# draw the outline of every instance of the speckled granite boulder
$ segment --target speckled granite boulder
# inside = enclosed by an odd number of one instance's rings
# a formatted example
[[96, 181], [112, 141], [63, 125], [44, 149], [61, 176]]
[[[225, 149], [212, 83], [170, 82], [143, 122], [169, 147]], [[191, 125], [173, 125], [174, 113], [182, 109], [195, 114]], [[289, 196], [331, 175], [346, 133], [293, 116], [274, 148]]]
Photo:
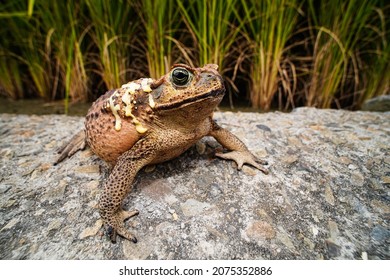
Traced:
[[234, 163], [214, 158], [213, 151], [221, 147], [211, 138], [206, 138], [175, 160], [147, 168], [138, 175], [133, 190], [125, 201], [125, 209], [139, 209], [140, 215], [125, 224], [136, 234], [139, 241], [136, 245], [119, 237], [117, 244], [111, 244], [103, 234], [96, 206], [101, 181], [108, 175], [107, 166], [87, 149], [56, 166], [52, 165], [57, 147], [83, 126], [83, 118], [53, 115], [49, 116], [0, 115], [0, 259], [362, 259], [390, 259], [389, 201], [390, 171], [390, 113], [355, 112], [301, 108], [291, 113], [215, 113], [218, 122], [242, 139], [255, 154], [268, 160], [270, 164], [270, 174], [266, 175], [249, 167], [237, 172]]
[[390, 95], [383, 95], [367, 100], [362, 106], [362, 110], [367, 111], [385, 112], [390, 111]]

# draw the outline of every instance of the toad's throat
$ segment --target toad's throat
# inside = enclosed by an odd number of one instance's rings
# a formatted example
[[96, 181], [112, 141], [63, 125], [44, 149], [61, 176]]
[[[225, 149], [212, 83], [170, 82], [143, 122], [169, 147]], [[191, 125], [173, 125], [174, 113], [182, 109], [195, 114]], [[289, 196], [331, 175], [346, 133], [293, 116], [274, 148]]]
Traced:
[[217, 90], [213, 90], [202, 95], [200, 95], [181, 100], [167, 104], [156, 104], [154, 110], [166, 110], [173, 109], [185, 106], [186, 105], [200, 101], [210, 98], [214, 98], [219, 96], [223, 96], [225, 92], [225, 89], [219, 89]]

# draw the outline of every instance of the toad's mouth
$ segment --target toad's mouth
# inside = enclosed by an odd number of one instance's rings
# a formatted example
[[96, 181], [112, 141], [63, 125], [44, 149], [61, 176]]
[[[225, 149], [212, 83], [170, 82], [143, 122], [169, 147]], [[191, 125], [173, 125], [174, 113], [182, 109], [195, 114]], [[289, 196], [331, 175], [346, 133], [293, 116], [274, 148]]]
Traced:
[[187, 105], [203, 101], [207, 99], [218, 98], [216, 97], [221, 97], [225, 94], [225, 89], [223, 88], [224, 89], [213, 90], [204, 94], [191, 97], [181, 100], [167, 104], [156, 104], [154, 109], [157, 110], [166, 110], [179, 108], [184, 107]]

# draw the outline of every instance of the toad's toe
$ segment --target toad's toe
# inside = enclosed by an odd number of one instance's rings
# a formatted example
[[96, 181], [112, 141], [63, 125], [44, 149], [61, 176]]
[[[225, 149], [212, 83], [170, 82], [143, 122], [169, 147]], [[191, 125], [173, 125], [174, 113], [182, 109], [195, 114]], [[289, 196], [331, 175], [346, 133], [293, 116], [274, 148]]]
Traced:
[[106, 225], [106, 233], [112, 243], [116, 243], [117, 234], [118, 235], [119, 235], [126, 239], [127, 239], [133, 242], [133, 243], [137, 243], [137, 238], [129, 231], [125, 228], [124, 224], [124, 220], [139, 214], [139, 210], [135, 210], [129, 211], [120, 210], [115, 213], [110, 215], [106, 214], [105, 212], [102, 216], [104, 221]]
[[270, 172], [266, 168], [261, 165], [264, 165], [268, 163], [265, 160], [259, 159], [253, 155], [248, 151], [230, 151], [232, 152], [224, 153], [217, 153], [216, 156], [221, 158], [235, 161], [237, 164], [237, 170], [241, 170], [244, 164], [247, 164], [252, 166], [263, 172], [264, 174], [268, 174]]

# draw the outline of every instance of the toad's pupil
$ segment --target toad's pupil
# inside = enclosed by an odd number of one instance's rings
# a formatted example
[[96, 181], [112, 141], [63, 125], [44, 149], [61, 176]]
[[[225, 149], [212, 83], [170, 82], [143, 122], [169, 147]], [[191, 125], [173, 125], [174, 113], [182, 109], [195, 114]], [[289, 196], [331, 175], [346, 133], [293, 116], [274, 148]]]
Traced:
[[184, 85], [188, 82], [189, 76], [188, 70], [180, 68], [179, 69], [175, 69], [172, 74], [173, 81], [178, 85]]

